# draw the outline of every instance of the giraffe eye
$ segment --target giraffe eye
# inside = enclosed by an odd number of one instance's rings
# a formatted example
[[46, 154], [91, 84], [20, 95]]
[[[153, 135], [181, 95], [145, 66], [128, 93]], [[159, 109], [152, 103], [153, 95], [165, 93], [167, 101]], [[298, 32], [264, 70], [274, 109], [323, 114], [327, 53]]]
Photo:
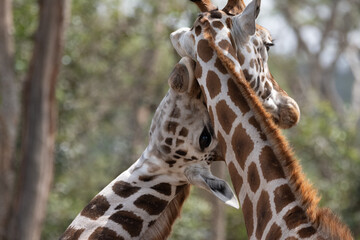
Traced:
[[201, 134], [199, 139], [199, 143], [201, 150], [203, 150], [210, 145], [212, 139], [211, 135], [206, 127], [205, 126]]
[[265, 46], [267, 51], [271, 50], [270, 49], [270, 47], [274, 46], [274, 43], [270, 42], [266, 43], [264, 43]]

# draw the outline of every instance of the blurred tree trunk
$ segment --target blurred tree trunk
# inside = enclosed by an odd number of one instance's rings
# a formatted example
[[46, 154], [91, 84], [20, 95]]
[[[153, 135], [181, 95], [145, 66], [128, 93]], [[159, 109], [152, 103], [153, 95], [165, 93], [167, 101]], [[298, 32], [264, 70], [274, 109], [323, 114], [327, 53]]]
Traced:
[[6, 239], [40, 239], [42, 225], [46, 212], [47, 201], [53, 176], [53, 154], [55, 137], [56, 123], [55, 87], [60, 65], [61, 56], [63, 48], [63, 43], [66, 15], [70, 1], [58, 0], [39, 0], [39, 26], [36, 35], [33, 53], [28, 72], [24, 83], [23, 94], [21, 141], [20, 168], [14, 201], [14, 205], [10, 221], [10, 227]]
[[[211, 206], [212, 211], [211, 222], [211, 240], [221, 240], [226, 239], [226, 222], [225, 207], [226, 207], [224, 203], [213, 196], [212, 195], [209, 199]], [[226, 174], [226, 165], [222, 162], [216, 162], [212, 164], [212, 171], [214, 175], [222, 179], [225, 179]]]
[[14, 174], [13, 163], [15, 151], [15, 147], [19, 110], [18, 93], [15, 81], [14, 62], [13, 30], [13, 26], [11, 0], [2, 0], [0, 3], [0, 174], [0, 239], [4, 238], [7, 230], [6, 225], [11, 202], [12, 191], [14, 184]]

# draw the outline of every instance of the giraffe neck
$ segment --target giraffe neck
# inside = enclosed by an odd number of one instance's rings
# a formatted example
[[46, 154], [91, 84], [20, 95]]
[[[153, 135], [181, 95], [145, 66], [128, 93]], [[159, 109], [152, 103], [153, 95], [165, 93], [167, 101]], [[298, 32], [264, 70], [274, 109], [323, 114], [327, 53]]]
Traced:
[[171, 176], [158, 171], [157, 162], [161, 163], [163, 161], [152, 154], [148, 147], [137, 161], [132, 166], [117, 177], [92, 199], [90, 203], [80, 212], [60, 239], [98, 239], [102, 237], [110, 237], [113, 239], [144, 239], [164, 239], [170, 234], [172, 226], [175, 220], [179, 215], [182, 206], [189, 193], [190, 186], [185, 182], [175, 182]]
[[324, 209], [319, 209], [317, 205], [319, 200], [316, 191], [306, 179], [298, 162], [295, 158], [285, 139], [272, 121], [270, 116], [264, 109], [245, 79], [238, 62], [234, 62], [230, 52], [220, 48], [214, 43], [219, 41], [212, 38], [211, 32], [205, 29], [204, 38], [208, 41], [209, 45], [216, 53], [227, 73], [217, 74], [219, 67], [209, 63], [204, 64], [201, 58], [197, 58], [197, 68], [201, 68], [201, 74], [196, 75], [206, 98], [207, 105], [215, 131], [226, 160], [234, 187], [242, 207], [249, 239], [283, 239], [287, 238], [302, 239], [311, 238], [352, 239], [349, 229], [339, 221], [337, 217], [328, 210]]

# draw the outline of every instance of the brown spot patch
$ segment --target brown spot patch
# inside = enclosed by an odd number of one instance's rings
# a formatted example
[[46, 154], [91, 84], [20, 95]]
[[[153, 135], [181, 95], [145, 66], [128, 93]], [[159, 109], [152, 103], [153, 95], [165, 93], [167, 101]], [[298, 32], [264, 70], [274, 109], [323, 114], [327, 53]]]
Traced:
[[263, 191], [262, 192], [258, 201], [256, 210], [257, 218], [256, 237], [259, 239], [261, 239], [263, 235], [263, 233], [268, 223], [271, 219], [272, 215], [271, 209], [269, 196], [267, 192]]
[[[112, 189], [115, 193], [121, 197], [126, 198], [132, 195], [137, 192], [140, 188], [140, 187], [133, 186], [129, 183], [122, 181], [118, 181], [113, 185]], [[140, 180], [140, 177], [139, 178]]]
[[281, 165], [278, 160], [273, 151], [269, 146], [265, 146], [262, 150], [260, 156], [260, 164], [263, 174], [264, 177], [268, 182], [274, 180], [274, 179], [285, 178], [285, 175]]
[[[169, 164], [169, 167], [173, 167], [173, 165], [177, 162], [174, 160], [168, 160], [164, 161], [168, 164]], [[180, 159], [181, 157], [174, 155], [173, 157], [177, 159]]]
[[176, 131], [176, 128], [180, 125], [177, 122], [169, 121], [165, 123], [165, 130], [174, 135], [175, 135]]
[[232, 183], [233, 183], [236, 195], [238, 196], [240, 192], [243, 182], [243, 180], [241, 176], [239, 174], [233, 162], [230, 162], [228, 166], [229, 171], [231, 178]]
[[161, 145], [160, 148], [161, 152], [167, 154], [169, 154], [171, 152], [171, 148], [170, 147], [165, 145]]
[[243, 72], [245, 77], [248, 82], [250, 82], [252, 80], [253, 76], [252, 74], [249, 74], [248, 70], [244, 69]]
[[236, 118], [236, 114], [230, 109], [225, 100], [221, 100], [216, 106], [216, 113], [220, 124], [226, 133], [229, 134], [233, 123]]
[[224, 73], [222, 74], [226, 74], [227, 72], [226, 68], [224, 67], [220, 59], [218, 58], [217, 58], [214, 66], [220, 71], [218, 72]]
[[264, 133], [261, 128], [259, 123], [257, 121], [253, 115], [250, 119], [249, 117], [249, 124], [251, 124], [255, 129], [256, 127], [257, 132], [259, 133], [260, 137], [263, 141], [266, 141], [267, 139], [266, 135]]
[[238, 52], [238, 59], [241, 66], [244, 64], [245, 60], [245, 56], [239, 51]]
[[118, 240], [124, 240], [124, 238], [116, 234], [116, 232], [106, 227], [99, 227], [89, 236], [89, 240], [111, 240], [109, 239]]
[[202, 30], [200, 25], [199, 25], [195, 27], [195, 32], [196, 36], [199, 36], [200, 35]]
[[150, 188], [160, 193], [168, 196], [171, 195], [171, 185], [168, 183], [160, 183]]
[[239, 89], [235, 82], [230, 78], [228, 81], [228, 94], [234, 104], [239, 108], [242, 113], [242, 114], [246, 114], [250, 109], [245, 99], [241, 94]]
[[276, 188], [274, 192], [274, 200], [277, 213], [278, 213], [286, 206], [291, 203], [295, 201], [295, 197], [290, 188], [287, 184], [286, 184]]
[[253, 41], [253, 44], [256, 46], [258, 46], [259, 43], [258, 42], [255, 38]]
[[115, 210], [119, 210], [123, 208], [123, 204], [119, 204], [115, 209]]
[[257, 92], [260, 86], [260, 78], [261, 77], [257, 76], [256, 81], [256, 88], [254, 88], [254, 91]]
[[214, 55], [213, 50], [210, 46], [207, 40], [206, 40], [203, 39], [198, 42], [197, 51], [198, 55], [204, 62], [208, 62], [213, 56]]
[[187, 137], [188, 133], [188, 129], [187, 129], [183, 127], [180, 131], [179, 134], [179, 136]]
[[185, 150], [177, 150], [175, 153], [181, 156], [186, 156], [187, 155], [187, 151]]
[[144, 210], [150, 215], [157, 215], [161, 213], [165, 208], [167, 206], [168, 202], [157, 197], [153, 196], [149, 194], [146, 194], [139, 197], [139, 198], [135, 200], [134, 205]]
[[225, 140], [221, 133], [218, 131], [217, 135], [215, 136], [217, 136], [221, 151], [223, 156], [225, 156], [226, 152], [227, 152], [227, 148]]
[[250, 67], [253, 68], [254, 68], [254, 59], [251, 59], [250, 62]]
[[200, 79], [202, 75], [202, 68], [200, 64], [198, 63], [197, 62], [195, 69], [195, 74], [194, 74], [196, 79]]
[[248, 169], [248, 182], [251, 189], [254, 193], [257, 191], [260, 185], [260, 179], [255, 162], [251, 163]]
[[222, 17], [222, 15], [220, 11], [216, 10], [210, 12], [210, 17], [213, 18], [218, 18], [218, 19]]
[[222, 22], [220, 21], [213, 21], [212, 25], [214, 25], [212, 26], [221, 30], [224, 26]]
[[226, 51], [227, 51], [236, 59], [237, 59], [236, 56], [236, 55], [235, 51], [230, 42], [224, 39], [225, 40], [221, 40], [218, 44], [220, 47]]
[[294, 237], [290, 237], [286, 238], [286, 240], [298, 240], [298, 238]]
[[289, 229], [293, 229], [298, 226], [302, 224], [304, 224], [308, 222], [307, 218], [303, 209], [298, 206], [296, 206], [288, 211], [284, 216], [283, 218], [286, 224]]
[[201, 90], [201, 91], [203, 94], [205, 105], [207, 105], [207, 98], [205, 90], [203, 85], [200, 86]]
[[212, 126], [214, 126], [214, 116], [212, 107], [208, 106], [210, 107], [208, 109], [211, 122]]
[[236, 48], [235, 47], [236, 45], [231, 33], [232, 32], [228, 32], [228, 36], [230, 40], [231, 44], [232, 45], [235, 50]]
[[251, 53], [251, 49], [250, 46], [247, 45], [246, 48], [247, 52], [250, 53]]
[[244, 169], [244, 166], [247, 159], [249, 155], [253, 150], [254, 148], [254, 144], [250, 137], [246, 132], [246, 131], [242, 126], [240, 123], [236, 128], [231, 143], [237, 160], [241, 168]]
[[81, 212], [80, 214], [85, 217], [87, 217], [93, 220], [95, 220], [104, 215], [105, 212], [109, 209], [110, 205], [106, 198], [103, 196], [99, 195], [90, 201], [90, 202]]
[[254, 228], [253, 208], [253, 205], [251, 201], [248, 196], [247, 194], [246, 196], [243, 203], [242, 208], [243, 213], [245, 221], [246, 231], [247, 229], [247, 235], [250, 236], [252, 235]]
[[142, 181], [147, 182], [151, 181], [157, 177], [158, 176], [152, 175], [154, 176], [145, 175], [141, 175], [140, 177], [139, 175], [139, 180]]
[[316, 230], [311, 226], [309, 227], [307, 227], [302, 229], [298, 231], [299, 237], [304, 238], [308, 238], [315, 234], [316, 232]]
[[232, 19], [231, 18], [227, 18], [226, 21], [227, 28], [231, 29], [232, 27]]
[[128, 211], [117, 211], [117, 212], [110, 216], [109, 219], [119, 224], [129, 233], [131, 237], [136, 237], [140, 235], [142, 228], [143, 224], [143, 220], [140, 217], [133, 213]]
[[184, 143], [184, 140], [178, 139], [176, 139], [176, 147], [177, 147]]
[[80, 236], [84, 231], [86, 229], [74, 229], [73, 227], [69, 227], [62, 235], [60, 238], [60, 240], [78, 240]]
[[207, 75], [206, 82], [206, 86], [209, 92], [209, 94], [212, 99], [216, 96], [221, 92], [221, 83], [219, 78], [217, 74], [214, 72], [210, 70]]
[[172, 144], [172, 140], [174, 139], [170, 138], [166, 138], [165, 141], [166, 144], [171, 146]]
[[257, 81], [251, 81], [250, 86], [250, 87], [254, 89], [256, 82]]
[[275, 223], [271, 226], [271, 227], [265, 239], [268, 240], [277, 240], [281, 238], [282, 234], [281, 228]]

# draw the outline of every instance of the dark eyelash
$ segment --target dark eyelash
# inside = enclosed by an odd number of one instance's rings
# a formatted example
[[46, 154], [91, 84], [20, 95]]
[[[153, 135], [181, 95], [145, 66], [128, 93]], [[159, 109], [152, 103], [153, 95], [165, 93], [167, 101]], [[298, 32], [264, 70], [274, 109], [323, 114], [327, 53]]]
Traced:
[[274, 42], [267, 42], [269, 43], [264, 43], [265, 46], [267, 50], [268, 51], [271, 49], [269, 48], [275, 45]]

